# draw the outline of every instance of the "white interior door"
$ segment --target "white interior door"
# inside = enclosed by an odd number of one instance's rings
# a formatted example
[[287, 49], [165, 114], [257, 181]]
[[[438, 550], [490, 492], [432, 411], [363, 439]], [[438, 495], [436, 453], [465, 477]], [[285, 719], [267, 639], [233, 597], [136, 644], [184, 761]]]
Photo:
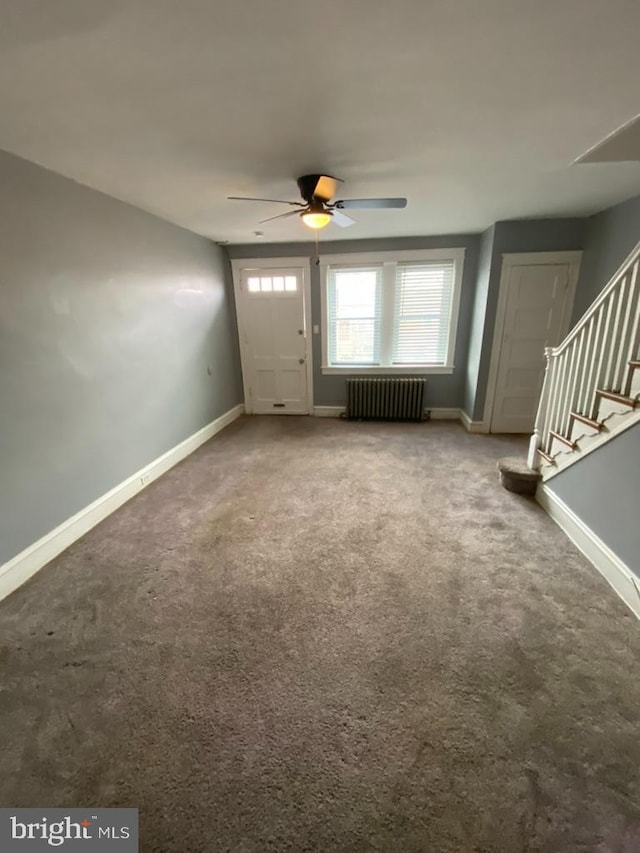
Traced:
[[268, 268], [241, 269], [236, 288], [238, 296], [238, 318], [240, 335], [246, 411], [255, 414], [309, 414], [307, 363], [307, 333], [305, 311], [304, 269], [298, 268]]
[[[490, 431], [497, 433], [532, 433], [544, 376], [545, 365], [544, 348], [558, 345], [567, 332], [579, 263], [572, 252], [573, 259], [563, 262], [537, 262], [517, 263], [517, 256], [505, 257], [501, 282], [501, 292], [496, 327], [498, 347], [497, 364]], [[500, 330], [497, 321], [502, 320]]]

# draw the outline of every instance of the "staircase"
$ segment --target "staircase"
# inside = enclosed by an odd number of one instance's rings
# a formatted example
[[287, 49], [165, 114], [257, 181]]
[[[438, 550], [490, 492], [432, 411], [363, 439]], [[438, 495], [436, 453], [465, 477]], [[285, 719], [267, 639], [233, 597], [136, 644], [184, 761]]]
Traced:
[[546, 371], [533, 434], [530, 441], [528, 466], [539, 471], [544, 482], [561, 470], [640, 420], [640, 245], [639, 243], [596, 300], [558, 348], [546, 348]]

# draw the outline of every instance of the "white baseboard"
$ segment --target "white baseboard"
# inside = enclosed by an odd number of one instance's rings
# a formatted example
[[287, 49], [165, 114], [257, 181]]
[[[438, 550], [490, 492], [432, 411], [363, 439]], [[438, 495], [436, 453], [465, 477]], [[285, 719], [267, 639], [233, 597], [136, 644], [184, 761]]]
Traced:
[[539, 484], [535, 499], [603, 576], [618, 595], [634, 614], [640, 619], [640, 581], [626, 564], [558, 497], [545, 484]]
[[[460, 420], [460, 410], [457, 408], [426, 408], [431, 414], [431, 418], [435, 420]], [[345, 406], [315, 406], [313, 410], [313, 415], [320, 417], [340, 417], [345, 411]]]
[[313, 411], [313, 415], [317, 417], [332, 417], [336, 418], [341, 416], [345, 411], [345, 406], [314, 406]]
[[137, 472], [51, 531], [0, 567], [0, 601], [20, 586], [55, 557], [144, 488], [190, 454], [242, 414], [245, 406], [240, 404], [227, 412]]
[[460, 421], [460, 410], [457, 408], [431, 408], [427, 407], [427, 411], [429, 411], [431, 419], [436, 420], [449, 420]]
[[465, 411], [461, 409], [459, 413], [459, 417], [465, 428], [469, 433], [478, 433], [487, 434], [489, 431], [488, 425], [483, 421], [473, 421]]
[[[480, 433], [485, 434], [489, 432], [488, 426], [482, 421], [472, 421], [470, 417], [462, 409], [456, 408], [431, 408], [427, 407], [432, 420], [442, 420], [461, 421], [467, 431], [473, 433]], [[315, 406], [313, 410], [313, 415], [321, 417], [338, 417], [345, 412], [345, 406]]]

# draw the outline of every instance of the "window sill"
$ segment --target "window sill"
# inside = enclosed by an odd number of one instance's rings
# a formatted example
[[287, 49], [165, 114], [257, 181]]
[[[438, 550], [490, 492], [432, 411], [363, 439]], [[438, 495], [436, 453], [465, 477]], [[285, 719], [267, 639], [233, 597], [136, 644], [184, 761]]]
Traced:
[[358, 366], [342, 366], [338, 367], [334, 366], [322, 366], [321, 371], [323, 375], [416, 375], [421, 375], [452, 374], [454, 370], [454, 366], [407, 366], [403, 367], [397, 366], [390, 367], [372, 366], [368, 367]]

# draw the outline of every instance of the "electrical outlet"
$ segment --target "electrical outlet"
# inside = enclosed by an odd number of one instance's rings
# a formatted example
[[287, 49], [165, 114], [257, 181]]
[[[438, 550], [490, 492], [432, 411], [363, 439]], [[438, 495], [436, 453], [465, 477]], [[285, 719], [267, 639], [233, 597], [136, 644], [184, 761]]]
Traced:
[[147, 473], [140, 478], [140, 481], [143, 486], [148, 484], [150, 481], [150, 475], [151, 474]]

